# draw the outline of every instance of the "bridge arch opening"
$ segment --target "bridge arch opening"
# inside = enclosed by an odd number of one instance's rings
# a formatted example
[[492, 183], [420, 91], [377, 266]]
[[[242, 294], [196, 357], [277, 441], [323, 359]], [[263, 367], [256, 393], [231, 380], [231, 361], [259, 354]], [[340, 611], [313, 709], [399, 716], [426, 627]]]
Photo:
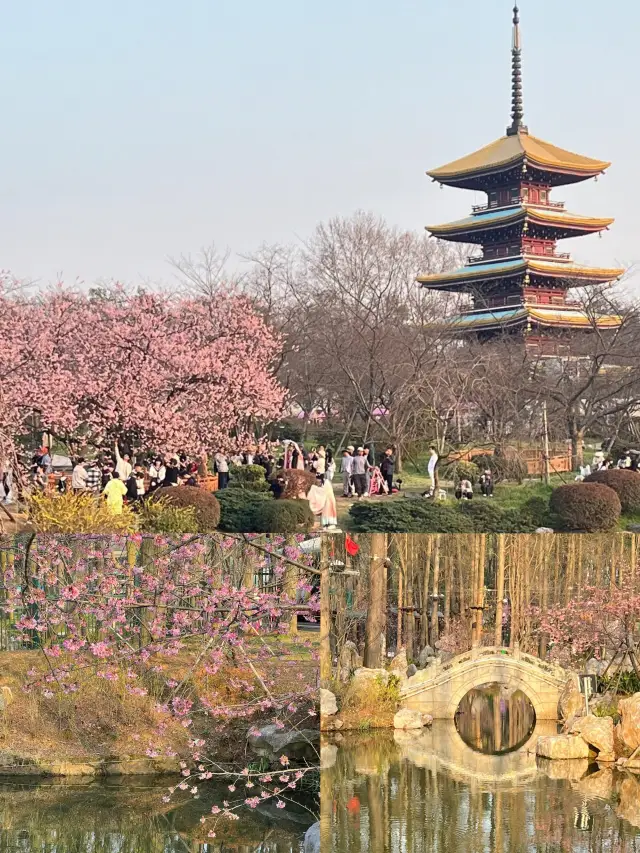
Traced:
[[477, 752], [492, 755], [500, 755], [520, 750], [530, 738], [536, 726], [536, 713], [533, 703], [520, 687], [494, 682], [474, 686], [468, 690], [461, 699], [457, 707], [454, 718], [457, 732], [466, 745]]

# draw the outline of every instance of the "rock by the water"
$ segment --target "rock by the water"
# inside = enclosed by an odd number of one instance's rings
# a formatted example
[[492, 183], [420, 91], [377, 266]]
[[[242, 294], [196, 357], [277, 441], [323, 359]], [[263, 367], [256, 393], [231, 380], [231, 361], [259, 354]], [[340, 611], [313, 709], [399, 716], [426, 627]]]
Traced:
[[584, 778], [588, 772], [590, 764], [588, 758], [559, 761], [551, 760], [547, 758], [538, 757], [536, 762], [538, 770], [543, 773], [549, 778], [555, 780], [567, 780], [576, 782]]
[[587, 744], [581, 736], [563, 735], [557, 735], [555, 736], [543, 736], [538, 738], [536, 749], [536, 754], [541, 757], [556, 760], [584, 759], [589, 757], [589, 748]]
[[599, 798], [605, 800], [609, 800], [613, 792], [613, 770], [610, 768], [604, 768], [595, 773], [590, 774], [580, 780], [575, 787], [583, 796], [590, 798]]
[[616, 812], [617, 816], [636, 827], [640, 827], [640, 780], [634, 776], [626, 776], [622, 781], [618, 790], [619, 804]]
[[410, 664], [407, 669], [406, 673], [406, 677], [409, 678], [413, 677], [418, 671], [417, 666], [416, 668], [415, 664]]
[[421, 669], [426, 667], [429, 661], [435, 658], [435, 651], [431, 646], [427, 645], [421, 650], [418, 660], [418, 665]]
[[369, 684], [376, 681], [386, 686], [389, 679], [389, 672], [384, 669], [370, 668], [360, 667], [353, 672], [352, 686], [356, 684]]
[[320, 711], [323, 716], [332, 716], [336, 714], [338, 710], [336, 697], [334, 693], [321, 687], [320, 690]]
[[346, 641], [341, 650], [338, 662], [338, 680], [343, 684], [348, 683], [354, 671], [363, 665], [361, 659], [358, 654], [356, 645], [351, 641]]
[[407, 654], [405, 649], [401, 649], [395, 656], [392, 660], [390, 666], [390, 670], [393, 672], [399, 672], [403, 673], [407, 670], [408, 666]]
[[318, 821], [308, 828], [304, 836], [303, 849], [304, 853], [321, 853], [320, 830], [320, 822]]
[[328, 769], [334, 766], [337, 757], [338, 747], [333, 744], [322, 744], [320, 752], [320, 765], [321, 769]]
[[640, 744], [640, 693], [636, 693], [632, 696], [619, 701], [619, 709], [621, 717], [619, 736], [629, 751], [635, 750]]
[[620, 723], [614, 726], [614, 749], [615, 753], [618, 758], [625, 758], [630, 756], [632, 751], [625, 743], [622, 736], [622, 728]]
[[278, 757], [284, 755], [298, 759], [308, 758], [312, 759], [316, 756], [321, 732], [317, 729], [305, 729], [297, 731], [288, 731], [271, 724], [261, 728], [258, 733], [249, 735], [248, 741], [253, 751], [258, 755], [270, 758]]
[[585, 711], [585, 700], [579, 689], [579, 679], [577, 675], [572, 674], [567, 681], [560, 695], [558, 708], [560, 719], [565, 721], [572, 717], [578, 717], [583, 715]]
[[328, 732], [337, 731], [343, 728], [344, 723], [338, 716], [334, 716], [329, 718], [321, 718], [321, 730], [324, 732]]
[[597, 717], [590, 714], [586, 716], [577, 718], [571, 727], [570, 734], [579, 734], [584, 741], [598, 752], [598, 760], [604, 762], [614, 762], [616, 757], [614, 746], [614, 726], [612, 717]]
[[640, 524], [636, 523], [629, 523], [626, 528], [628, 532], [635, 533], [640, 533]]
[[536, 535], [537, 534], [551, 534], [555, 533], [554, 529], [549, 527], [540, 527], [535, 530]]
[[429, 715], [424, 715], [420, 712], [416, 710], [406, 709], [402, 709], [394, 715], [394, 728], [404, 730], [421, 729], [428, 723], [425, 723], [424, 717]]

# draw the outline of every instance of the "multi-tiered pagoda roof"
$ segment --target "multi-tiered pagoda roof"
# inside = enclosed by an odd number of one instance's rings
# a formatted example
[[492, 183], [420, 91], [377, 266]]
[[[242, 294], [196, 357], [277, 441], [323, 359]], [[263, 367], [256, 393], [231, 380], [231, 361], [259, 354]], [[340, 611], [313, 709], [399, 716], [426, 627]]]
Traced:
[[491, 335], [502, 329], [526, 328], [534, 342], [548, 328], [603, 328], [619, 326], [620, 318], [616, 316], [588, 316], [578, 303], [567, 299], [568, 289], [612, 282], [625, 271], [619, 268], [596, 268], [575, 263], [569, 254], [557, 251], [557, 241], [607, 230], [614, 220], [608, 217], [588, 217], [566, 211], [563, 203], [550, 200], [551, 189], [598, 177], [611, 163], [570, 152], [531, 135], [523, 121], [519, 11], [514, 7], [512, 59], [512, 122], [503, 137], [473, 153], [427, 173], [433, 180], [445, 185], [487, 193], [487, 203], [474, 207], [471, 216], [450, 223], [428, 226], [429, 232], [436, 238], [477, 245], [478, 249], [460, 269], [418, 277], [419, 284], [428, 288], [472, 295], [473, 308], [450, 320], [454, 328]]

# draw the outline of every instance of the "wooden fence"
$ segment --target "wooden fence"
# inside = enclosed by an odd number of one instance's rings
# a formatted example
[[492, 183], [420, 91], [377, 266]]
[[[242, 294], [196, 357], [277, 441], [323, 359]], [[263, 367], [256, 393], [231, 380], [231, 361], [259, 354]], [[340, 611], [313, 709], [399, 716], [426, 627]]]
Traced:
[[[544, 472], [544, 453], [542, 449], [529, 447], [523, 448], [516, 446], [509, 446], [504, 449], [504, 456], [509, 457], [519, 457], [526, 464], [528, 476], [542, 476]], [[550, 446], [549, 464], [551, 473], [570, 473], [573, 469], [571, 451], [570, 446], [563, 444], [555, 444]], [[475, 448], [453, 453], [449, 456], [449, 461], [470, 461], [474, 456], [485, 455], [494, 456], [494, 448]]]

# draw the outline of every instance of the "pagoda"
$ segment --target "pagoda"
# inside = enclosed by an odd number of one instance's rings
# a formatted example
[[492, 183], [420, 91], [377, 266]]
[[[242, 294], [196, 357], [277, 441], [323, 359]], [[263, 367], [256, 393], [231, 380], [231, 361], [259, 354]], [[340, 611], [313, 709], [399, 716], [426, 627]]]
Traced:
[[615, 328], [622, 322], [617, 315], [589, 316], [580, 303], [567, 298], [569, 289], [614, 282], [625, 270], [588, 267], [574, 263], [570, 255], [556, 250], [558, 240], [607, 230], [614, 219], [585, 217], [566, 211], [563, 203], [550, 200], [553, 188], [596, 178], [611, 164], [569, 152], [531, 135], [523, 122], [520, 21], [517, 4], [513, 11], [512, 80], [512, 121], [504, 136], [473, 153], [427, 173], [435, 181], [443, 185], [484, 192], [487, 196], [486, 204], [475, 206], [470, 216], [448, 224], [428, 226], [428, 232], [440, 239], [476, 245], [481, 252], [469, 257], [465, 266], [448, 272], [421, 276], [417, 280], [425, 288], [470, 295], [473, 307], [447, 322], [457, 331], [474, 334], [482, 340], [513, 331], [525, 334], [527, 345], [549, 355], [557, 354], [562, 341], [566, 350], [567, 331]]

